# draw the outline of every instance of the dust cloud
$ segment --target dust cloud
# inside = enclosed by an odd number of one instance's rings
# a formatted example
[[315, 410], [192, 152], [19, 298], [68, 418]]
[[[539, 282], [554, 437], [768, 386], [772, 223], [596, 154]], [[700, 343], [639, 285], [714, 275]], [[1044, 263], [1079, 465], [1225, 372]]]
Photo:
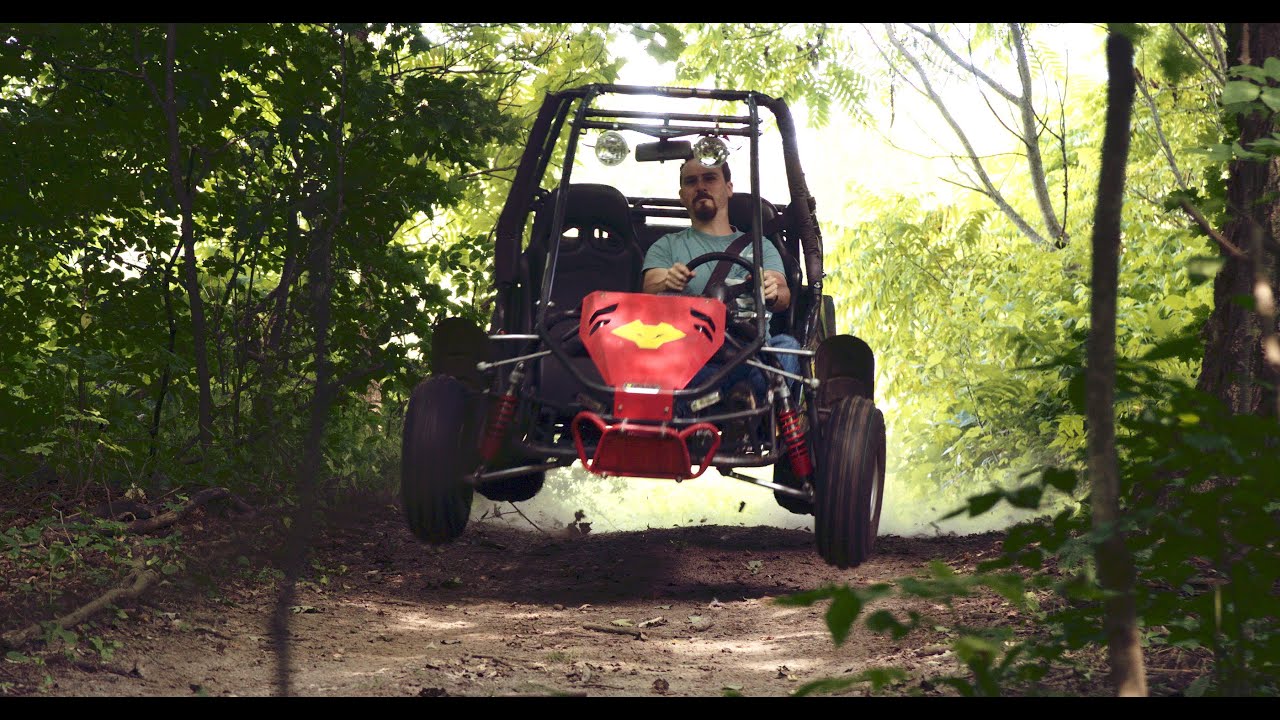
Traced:
[[[531, 500], [517, 503], [495, 502], [478, 495], [473, 503], [472, 522], [503, 522], [515, 528], [552, 533], [580, 533], [584, 522], [591, 533], [614, 532], [703, 525], [813, 529], [814, 516], [794, 514], [777, 505], [771, 490], [709, 470], [699, 478], [678, 482], [647, 478], [604, 478], [591, 474], [575, 463], [574, 467], [548, 472], [543, 490]], [[998, 508], [977, 518], [958, 517], [944, 521], [939, 518], [955, 508], [923, 508], [894, 500], [894, 479], [891, 473], [887, 478], [879, 534], [909, 537], [971, 534], [997, 530], [1034, 515], [1025, 511], [1012, 512]], [[741, 473], [765, 480], [772, 479], [772, 467], [743, 469]]]

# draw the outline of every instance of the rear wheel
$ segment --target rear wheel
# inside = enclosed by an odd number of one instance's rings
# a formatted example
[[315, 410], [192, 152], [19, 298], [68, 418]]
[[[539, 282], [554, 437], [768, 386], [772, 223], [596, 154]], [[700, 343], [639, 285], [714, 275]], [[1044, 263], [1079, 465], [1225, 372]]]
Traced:
[[848, 397], [835, 402], [825, 428], [815, 494], [815, 536], [818, 553], [826, 562], [839, 568], [855, 567], [871, 556], [878, 530], [884, 491], [886, 438], [883, 415], [868, 398]]
[[466, 390], [461, 382], [449, 376], [435, 376], [425, 380], [416, 387], [411, 396], [406, 413], [402, 443], [401, 480], [401, 496], [409, 528], [420, 541], [433, 544], [449, 542], [462, 533], [469, 518], [473, 491], [462, 479], [468, 467], [474, 468], [477, 455]]

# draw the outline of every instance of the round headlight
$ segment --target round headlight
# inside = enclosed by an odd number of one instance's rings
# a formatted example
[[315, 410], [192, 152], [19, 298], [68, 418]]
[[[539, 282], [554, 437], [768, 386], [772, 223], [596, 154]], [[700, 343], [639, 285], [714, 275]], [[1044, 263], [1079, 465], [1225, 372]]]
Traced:
[[728, 159], [729, 149], [721, 139], [713, 136], [703, 136], [694, 146], [693, 150], [695, 156], [700, 163], [706, 167], [716, 167], [722, 164]]
[[627, 141], [620, 133], [611, 130], [603, 133], [598, 137], [595, 146], [595, 152], [598, 160], [605, 166], [616, 166], [625, 160], [630, 151]]

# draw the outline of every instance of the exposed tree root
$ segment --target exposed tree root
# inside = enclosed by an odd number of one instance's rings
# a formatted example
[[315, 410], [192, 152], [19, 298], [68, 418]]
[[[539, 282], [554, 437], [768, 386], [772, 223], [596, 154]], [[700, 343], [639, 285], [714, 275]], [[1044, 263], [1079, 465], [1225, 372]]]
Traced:
[[[54, 625], [64, 628], [72, 627], [85, 621], [103, 609], [120, 601], [137, 598], [159, 579], [158, 573], [140, 566], [127, 576], [121, 586], [112, 589], [78, 609], [52, 621]], [[246, 513], [253, 512], [253, 507], [223, 488], [209, 488], [196, 493], [187, 504], [176, 510], [126, 524], [124, 530], [142, 535], [174, 524], [195, 509], [213, 500], [228, 498], [237, 508]], [[23, 646], [44, 634], [43, 624], [37, 623], [24, 628], [0, 634], [0, 649], [15, 649]], [[221, 552], [216, 551], [212, 554], [219, 557], [226, 552], [224, 547]], [[226, 547], [232, 547], [235, 543], [226, 542]]]
[[647, 640], [647, 636], [642, 630], [637, 628], [608, 626], [593, 624], [583, 624], [582, 627], [588, 630], [606, 633], [632, 636], [636, 639], [643, 640]]
[[130, 532], [141, 534], [148, 533], [175, 523], [193, 510], [215, 499], [232, 498], [240, 509], [249, 508], [247, 504], [232, 495], [226, 488], [208, 488], [195, 494], [187, 504], [177, 510], [166, 512], [150, 518], [136, 520], [126, 525], [125, 529]]
[[[124, 584], [105, 593], [94, 600], [68, 614], [54, 620], [52, 624], [63, 628], [72, 627], [83, 622], [101, 610], [121, 600], [131, 599], [140, 595], [159, 578], [159, 574], [144, 568], [138, 568], [127, 577]], [[0, 647], [7, 649], [17, 649], [43, 634], [41, 624], [36, 623], [25, 628], [0, 635]]]
[[[208, 488], [195, 494], [188, 503], [181, 508], [155, 515], [150, 507], [130, 500], [122, 500], [104, 504], [93, 510], [91, 514], [106, 519], [114, 520], [123, 517], [131, 516], [135, 519], [124, 524], [123, 531], [143, 535], [176, 523], [193, 510], [213, 500], [226, 499], [241, 513], [250, 514], [256, 510], [252, 506], [225, 488]], [[24, 548], [36, 546], [42, 542], [58, 539], [59, 528], [49, 527], [45, 531], [41, 539], [20, 545]], [[85, 521], [81, 517], [90, 513], [78, 513], [65, 518], [64, 523]]]

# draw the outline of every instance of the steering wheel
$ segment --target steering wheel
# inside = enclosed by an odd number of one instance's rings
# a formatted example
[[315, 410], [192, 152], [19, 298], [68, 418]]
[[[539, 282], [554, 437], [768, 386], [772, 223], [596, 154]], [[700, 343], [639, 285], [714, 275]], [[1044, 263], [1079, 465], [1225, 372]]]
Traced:
[[686, 267], [691, 271], [698, 267], [713, 261], [728, 261], [745, 269], [748, 275], [745, 281], [732, 286], [722, 283], [718, 283], [713, 287], [709, 282], [704, 291], [704, 296], [716, 298], [727, 305], [743, 295], [749, 293], [754, 297], [755, 289], [755, 267], [739, 255], [725, 252], [713, 252], [700, 255], [686, 263]]

